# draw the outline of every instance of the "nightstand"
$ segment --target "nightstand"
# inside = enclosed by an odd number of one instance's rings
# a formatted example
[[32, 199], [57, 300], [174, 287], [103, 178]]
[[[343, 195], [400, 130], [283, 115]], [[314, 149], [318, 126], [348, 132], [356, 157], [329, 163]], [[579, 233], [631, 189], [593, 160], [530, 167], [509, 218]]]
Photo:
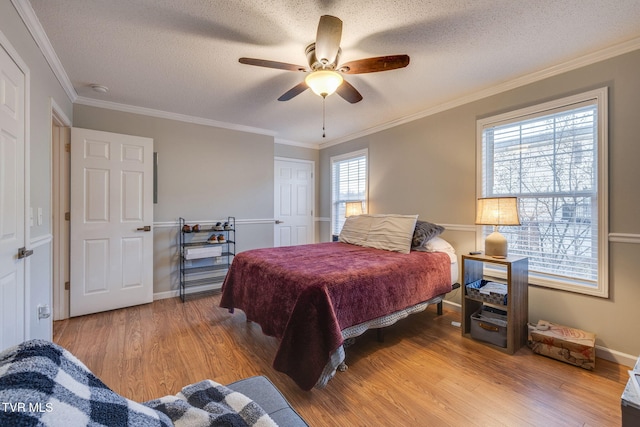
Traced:
[[[462, 314], [461, 330], [464, 337], [471, 338], [471, 316], [484, 305], [492, 306], [507, 312], [507, 345], [503, 347], [486, 342], [482, 342], [505, 353], [512, 354], [526, 344], [528, 332], [527, 326], [528, 318], [528, 257], [508, 257], [503, 259], [482, 255], [462, 255], [462, 263], [463, 293], [461, 298]], [[483, 279], [485, 264], [492, 264], [506, 269], [507, 301], [506, 305], [488, 303], [482, 299], [468, 294], [466, 285]], [[499, 280], [495, 280], [499, 282], [506, 282]]]

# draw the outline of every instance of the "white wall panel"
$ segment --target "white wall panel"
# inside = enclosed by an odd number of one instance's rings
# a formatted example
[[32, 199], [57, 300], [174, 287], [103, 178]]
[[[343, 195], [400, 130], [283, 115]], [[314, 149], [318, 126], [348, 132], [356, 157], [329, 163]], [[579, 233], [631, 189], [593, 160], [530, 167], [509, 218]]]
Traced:
[[121, 193], [122, 197], [121, 210], [122, 208], [121, 216], [122, 222], [136, 221], [134, 222], [142, 221], [144, 216], [143, 206], [144, 198], [144, 188], [143, 183], [144, 175], [142, 172], [134, 171], [123, 171], [121, 174]]
[[106, 292], [108, 288], [109, 260], [109, 239], [96, 239], [94, 240], [84, 240], [85, 261], [84, 272], [84, 294], [89, 294], [101, 292]]
[[109, 222], [109, 217], [110, 206], [109, 197], [109, 184], [110, 174], [108, 170], [100, 169], [85, 169], [85, 213], [84, 217], [86, 223], [95, 222]]
[[144, 249], [143, 240], [140, 236], [133, 238], [123, 238], [121, 242], [122, 248], [122, 284], [123, 288], [141, 287], [143, 284], [142, 270], [138, 267], [143, 263]]

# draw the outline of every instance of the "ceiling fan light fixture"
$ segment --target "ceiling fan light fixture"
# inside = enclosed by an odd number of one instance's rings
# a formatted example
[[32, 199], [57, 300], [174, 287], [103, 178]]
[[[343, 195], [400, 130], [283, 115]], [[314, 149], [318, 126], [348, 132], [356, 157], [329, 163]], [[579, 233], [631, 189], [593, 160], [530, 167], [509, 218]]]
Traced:
[[305, 77], [305, 82], [309, 88], [311, 88], [314, 93], [324, 98], [334, 93], [343, 82], [343, 77], [338, 72], [331, 70], [316, 70]]

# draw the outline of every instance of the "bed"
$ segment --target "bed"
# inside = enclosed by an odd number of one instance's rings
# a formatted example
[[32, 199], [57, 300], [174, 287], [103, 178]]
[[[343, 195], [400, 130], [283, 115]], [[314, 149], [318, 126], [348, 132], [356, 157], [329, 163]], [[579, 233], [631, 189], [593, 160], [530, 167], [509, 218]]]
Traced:
[[[223, 284], [220, 305], [233, 313], [236, 308], [244, 311], [247, 319], [259, 324], [265, 334], [280, 339], [280, 344], [273, 364], [274, 368], [287, 374], [304, 390], [324, 387], [345, 359], [344, 340], [360, 335], [368, 329], [387, 326], [402, 318], [425, 309], [428, 305], [440, 302], [457, 278], [456, 256], [451, 253], [428, 250], [396, 251], [354, 244], [347, 233], [341, 236], [342, 241], [297, 246], [249, 250], [236, 255]], [[416, 221], [415, 216], [409, 237], [409, 248]], [[371, 223], [364, 228], [370, 233]]]

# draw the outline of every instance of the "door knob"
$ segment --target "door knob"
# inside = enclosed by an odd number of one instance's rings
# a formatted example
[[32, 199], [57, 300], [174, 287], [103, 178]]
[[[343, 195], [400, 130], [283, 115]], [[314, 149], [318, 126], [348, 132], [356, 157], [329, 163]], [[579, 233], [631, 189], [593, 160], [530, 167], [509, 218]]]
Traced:
[[284, 223], [284, 221], [278, 220], [277, 221], [276, 219], [275, 224], [279, 224]]
[[147, 225], [147, 226], [142, 227], [135, 229], [138, 231], [143, 231], [147, 232], [151, 231], [151, 227]]
[[27, 250], [26, 247], [23, 247], [18, 249], [18, 256], [17, 254], [18, 259], [21, 259], [26, 258], [32, 255], [33, 255], [33, 250]]

